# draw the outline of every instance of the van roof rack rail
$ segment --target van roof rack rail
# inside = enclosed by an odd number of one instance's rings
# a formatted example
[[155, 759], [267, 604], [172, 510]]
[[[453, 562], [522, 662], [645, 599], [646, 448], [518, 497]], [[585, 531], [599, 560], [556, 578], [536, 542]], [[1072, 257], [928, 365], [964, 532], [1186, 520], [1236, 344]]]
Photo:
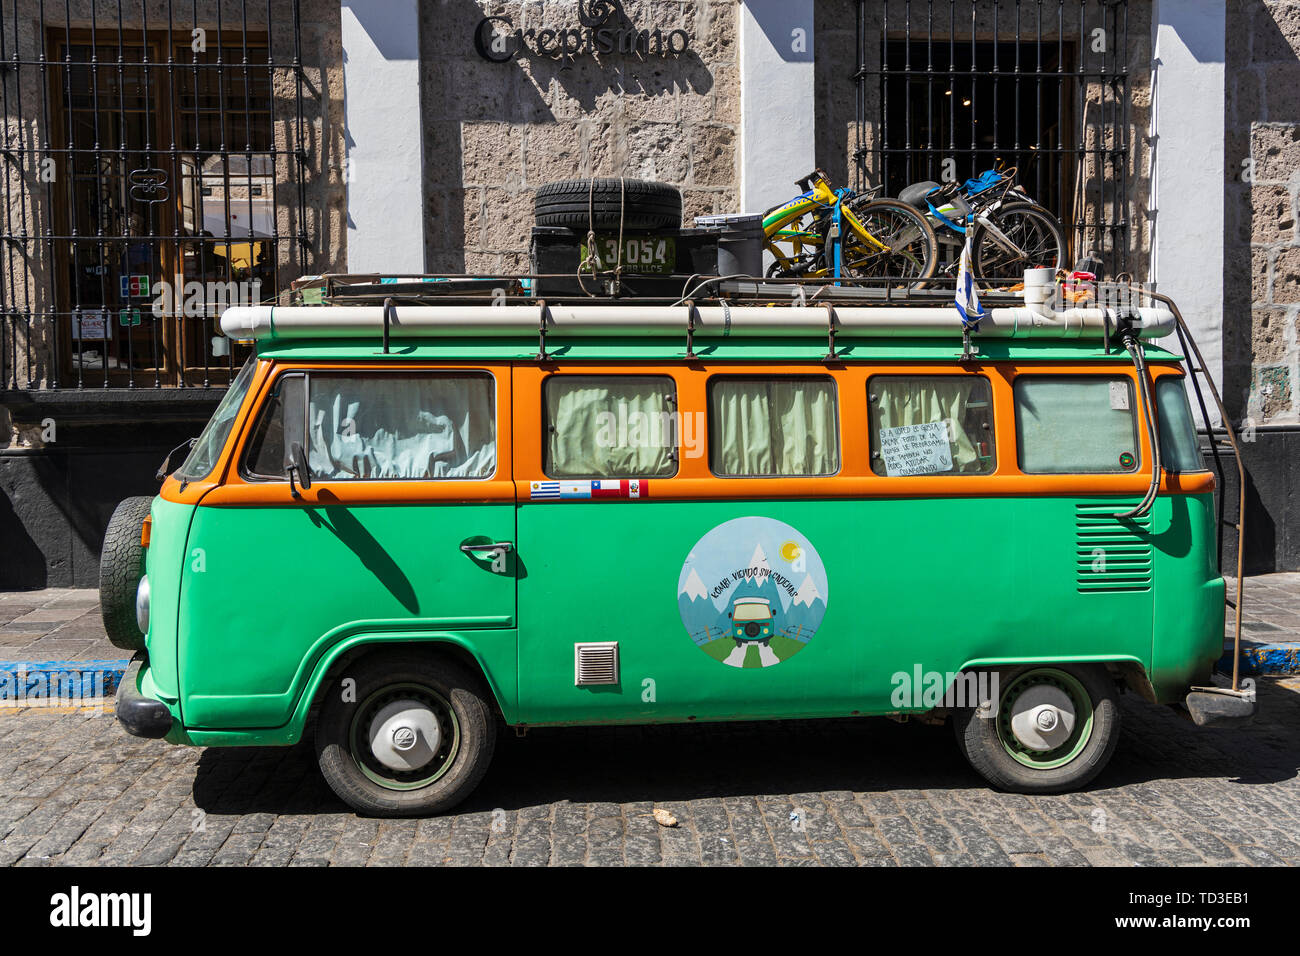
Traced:
[[[294, 283], [294, 291], [320, 290], [320, 305], [234, 306], [222, 313], [221, 330], [233, 340], [264, 340], [377, 337], [385, 332], [396, 338], [503, 338], [541, 335], [544, 340], [591, 337], [654, 337], [729, 338], [829, 336], [833, 355], [835, 337], [896, 338], [960, 338], [967, 332], [951, 291], [794, 281], [786, 283], [738, 277], [700, 277], [684, 291], [704, 291], [700, 285], [729, 285], [708, 299], [687, 294], [678, 300], [572, 298], [567, 301], [531, 296], [530, 277], [446, 276], [312, 276]], [[1089, 304], [1054, 310], [1055, 272], [1049, 268], [1026, 270], [1021, 288], [983, 294], [987, 305], [974, 333], [979, 338], [1111, 340], [1117, 334], [1152, 340], [1174, 332], [1174, 315], [1164, 306], [1116, 309]]]

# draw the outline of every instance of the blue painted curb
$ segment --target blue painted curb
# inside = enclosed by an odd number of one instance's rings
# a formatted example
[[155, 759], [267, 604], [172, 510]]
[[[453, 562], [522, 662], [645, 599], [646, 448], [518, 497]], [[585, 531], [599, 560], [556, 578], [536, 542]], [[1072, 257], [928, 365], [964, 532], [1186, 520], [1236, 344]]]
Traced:
[[125, 659], [116, 660], [60, 661], [0, 661], [0, 702], [25, 700], [52, 699], [72, 701], [114, 696], [129, 662]]
[[[1287, 675], [1300, 674], [1300, 643], [1290, 642], [1267, 643], [1253, 641], [1243, 638], [1241, 644], [1242, 656], [1241, 673], [1249, 675]], [[1218, 670], [1230, 674], [1232, 670], [1233, 645], [1231, 641], [1225, 641], [1224, 649], [1225, 653], [1218, 663]]]

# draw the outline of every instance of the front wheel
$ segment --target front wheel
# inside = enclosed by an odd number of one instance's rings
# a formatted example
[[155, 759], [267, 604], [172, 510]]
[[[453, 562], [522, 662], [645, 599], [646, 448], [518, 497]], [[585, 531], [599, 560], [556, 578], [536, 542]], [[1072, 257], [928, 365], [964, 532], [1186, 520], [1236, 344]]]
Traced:
[[907, 281], [902, 284], [918, 288], [924, 284], [917, 281], [934, 277], [938, 258], [938, 243], [932, 227], [923, 215], [907, 204], [892, 200], [875, 200], [851, 207], [853, 214], [862, 225], [864, 234], [859, 236], [854, 228], [846, 228], [842, 258], [842, 271], [845, 276], [869, 278], [893, 278]]
[[989, 716], [972, 709], [959, 711], [952, 717], [958, 745], [973, 768], [993, 786], [1004, 791], [1029, 794], [1059, 793], [1083, 787], [1103, 770], [1116, 748], [1120, 720], [1114, 683], [1103, 667], [1072, 665], [1028, 666], [998, 675], [997, 713]]
[[1018, 202], [1002, 205], [992, 217], [993, 223], [1002, 234], [1000, 238], [983, 225], [977, 226], [972, 238], [974, 271], [977, 277], [989, 279], [1021, 279], [1026, 269], [1044, 267], [1062, 269], [1067, 260], [1066, 240], [1059, 223], [1051, 213], [1034, 203]]
[[480, 678], [455, 662], [438, 656], [404, 651], [364, 658], [343, 672], [328, 687], [315, 732], [318, 763], [326, 782], [343, 801], [363, 814], [388, 817], [432, 815], [449, 809], [469, 795], [486, 771], [494, 751], [496, 724]]

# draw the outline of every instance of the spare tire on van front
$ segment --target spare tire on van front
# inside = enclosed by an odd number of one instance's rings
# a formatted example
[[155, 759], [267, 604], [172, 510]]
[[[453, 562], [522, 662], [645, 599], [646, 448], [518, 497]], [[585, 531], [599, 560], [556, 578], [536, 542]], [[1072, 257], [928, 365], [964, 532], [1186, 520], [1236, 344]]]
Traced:
[[680, 190], [665, 182], [616, 178], [603, 178], [565, 180], [540, 186], [535, 193], [535, 224], [539, 226], [616, 231], [622, 226], [624, 231], [650, 230], [681, 227], [683, 204]]
[[142, 650], [145, 645], [145, 637], [137, 623], [136, 605], [137, 591], [144, 569], [144, 548], [141, 538], [143, 520], [150, 515], [152, 496], [135, 496], [123, 500], [113, 512], [106, 530], [101, 554], [99, 584], [102, 617], [107, 636], [113, 645], [124, 650]]

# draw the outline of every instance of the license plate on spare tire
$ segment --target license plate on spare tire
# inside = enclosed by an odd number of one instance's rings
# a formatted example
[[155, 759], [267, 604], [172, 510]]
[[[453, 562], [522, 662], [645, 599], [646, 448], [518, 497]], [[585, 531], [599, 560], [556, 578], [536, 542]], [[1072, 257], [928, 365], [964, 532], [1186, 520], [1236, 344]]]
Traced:
[[[624, 235], [621, 264], [624, 272], [648, 274], [672, 274], [676, 269], [675, 237], [641, 234], [633, 236]], [[612, 271], [619, 263], [619, 241], [617, 235], [596, 235], [595, 250], [601, 264], [594, 267], [596, 271]], [[588, 248], [585, 242], [580, 246], [580, 256], [584, 261], [588, 255]]]

